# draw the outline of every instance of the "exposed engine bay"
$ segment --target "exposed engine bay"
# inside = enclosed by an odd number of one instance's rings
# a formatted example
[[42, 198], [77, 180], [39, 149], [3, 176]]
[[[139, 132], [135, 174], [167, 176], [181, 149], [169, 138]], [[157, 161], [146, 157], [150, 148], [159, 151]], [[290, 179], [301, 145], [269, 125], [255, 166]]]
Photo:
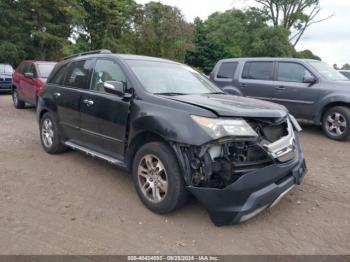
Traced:
[[276, 162], [285, 162], [294, 158], [294, 133], [292, 124], [287, 117], [282, 119], [246, 119], [249, 124], [259, 136], [253, 139], [243, 138], [236, 139], [232, 137], [215, 141], [201, 146], [191, 146], [181, 145], [176, 149], [182, 152], [184, 166], [188, 169], [185, 178], [187, 184], [196, 187], [224, 188], [237, 180], [243, 175], [265, 167]]

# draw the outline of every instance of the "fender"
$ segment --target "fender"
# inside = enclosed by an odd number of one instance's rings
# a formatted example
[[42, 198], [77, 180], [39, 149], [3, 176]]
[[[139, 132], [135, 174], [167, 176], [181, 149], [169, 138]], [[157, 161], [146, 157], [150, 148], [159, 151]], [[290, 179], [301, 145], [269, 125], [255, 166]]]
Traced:
[[232, 86], [224, 86], [226, 87], [222, 87], [222, 90], [227, 94], [241, 96], [243, 96], [242, 92], [239, 89], [239, 88]]
[[193, 121], [189, 112], [195, 112], [194, 110], [190, 111], [189, 108], [195, 108], [199, 112], [196, 114], [208, 117], [216, 117], [210, 111], [168, 99], [166, 99], [167, 105], [176, 104], [181, 105], [182, 109], [161, 105], [159, 101], [151, 104], [143, 101], [137, 101], [132, 105], [130, 119], [129, 121], [130, 125], [128, 135], [128, 143], [130, 144], [137, 135], [143, 132], [151, 132], [161, 137], [165, 140], [182, 144], [199, 145], [206, 143], [212, 139], [204, 130]]
[[331, 104], [334, 104], [338, 103], [343, 104], [348, 104], [350, 108], [350, 95], [347, 93], [338, 93], [336, 94], [332, 94], [325, 96], [322, 100], [317, 103], [316, 108], [317, 114], [315, 115], [314, 122], [316, 124], [320, 124], [322, 120], [322, 115], [326, 107]]

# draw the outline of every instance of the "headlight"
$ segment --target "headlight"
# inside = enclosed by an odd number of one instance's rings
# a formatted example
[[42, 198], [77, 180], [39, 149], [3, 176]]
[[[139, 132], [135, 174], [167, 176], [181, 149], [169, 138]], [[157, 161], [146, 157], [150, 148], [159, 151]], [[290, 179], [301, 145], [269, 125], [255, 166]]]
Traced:
[[221, 138], [226, 136], [245, 137], [257, 137], [258, 135], [246, 121], [241, 119], [228, 119], [212, 118], [208, 118], [197, 116], [191, 115], [192, 119], [208, 133], [209, 135], [215, 139]]

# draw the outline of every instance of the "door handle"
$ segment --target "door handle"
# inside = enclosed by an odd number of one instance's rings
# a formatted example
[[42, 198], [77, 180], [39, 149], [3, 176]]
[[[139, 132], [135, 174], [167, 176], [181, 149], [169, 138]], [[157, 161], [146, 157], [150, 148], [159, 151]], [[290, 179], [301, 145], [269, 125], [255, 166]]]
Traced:
[[247, 84], [246, 83], [242, 83], [241, 82], [240, 87], [245, 88], [243, 87], [247, 87]]
[[83, 101], [86, 105], [87, 106], [92, 106], [94, 103], [94, 101], [89, 99], [84, 99]]
[[283, 86], [276, 86], [275, 89], [278, 90], [284, 90], [287, 88]]
[[57, 98], [61, 96], [61, 93], [56, 92], [52, 95], [56, 98]]

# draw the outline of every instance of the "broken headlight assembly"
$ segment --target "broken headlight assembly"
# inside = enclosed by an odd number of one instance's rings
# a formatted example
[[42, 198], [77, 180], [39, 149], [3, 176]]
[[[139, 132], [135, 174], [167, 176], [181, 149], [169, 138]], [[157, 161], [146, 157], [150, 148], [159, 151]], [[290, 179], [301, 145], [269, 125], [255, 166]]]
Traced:
[[213, 118], [209, 118], [191, 115], [192, 119], [203, 129], [214, 139], [217, 139], [229, 136], [240, 137], [249, 137], [256, 138], [259, 136], [246, 121], [242, 119], [233, 119]]

